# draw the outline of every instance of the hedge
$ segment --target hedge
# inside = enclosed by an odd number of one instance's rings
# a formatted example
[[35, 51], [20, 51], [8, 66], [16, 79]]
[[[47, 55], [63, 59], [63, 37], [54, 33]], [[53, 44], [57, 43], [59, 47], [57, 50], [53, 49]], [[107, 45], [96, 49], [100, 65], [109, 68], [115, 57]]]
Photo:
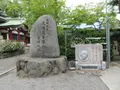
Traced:
[[[24, 45], [23, 45], [19, 42], [14, 42], [6, 40], [7, 41], [1, 42], [0, 43], [0, 57], [4, 57], [2, 58], [7, 57], [13, 56], [18, 54], [25, 53], [24, 52]], [[16, 54], [16, 53], [17, 53], [17, 54]]]
[[[99, 43], [105, 43], [106, 41], [105, 36], [106, 38], [106, 34], [105, 30], [99, 30], [97, 31], [93, 30], [89, 30], [83, 29], [85, 30], [81, 29], [83, 30], [72, 30], [68, 32], [70, 33], [67, 33], [67, 43], [66, 46], [67, 46], [66, 50], [67, 48], [66, 52], [67, 54], [66, 55], [69, 61], [70, 60], [74, 60], [75, 58], [75, 48], [71, 48], [72, 41], [73, 43], [74, 41], [77, 45], [77, 43], [82, 43], [87, 44], [91, 42], [92, 44]], [[59, 39], [60, 49], [61, 55], [65, 55], [65, 36], [64, 32], [58, 34]], [[95, 40], [91, 39], [93, 40], [89, 40], [85, 39], [88, 37], [105, 37], [98, 40], [96, 38]], [[112, 46], [113, 46], [111, 41], [111, 59], [113, 57], [112, 54], [113, 54], [112, 51]], [[104, 52], [104, 61], [106, 58], [106, 52]], [[105, 44], [104, 49], [106, 46]]]

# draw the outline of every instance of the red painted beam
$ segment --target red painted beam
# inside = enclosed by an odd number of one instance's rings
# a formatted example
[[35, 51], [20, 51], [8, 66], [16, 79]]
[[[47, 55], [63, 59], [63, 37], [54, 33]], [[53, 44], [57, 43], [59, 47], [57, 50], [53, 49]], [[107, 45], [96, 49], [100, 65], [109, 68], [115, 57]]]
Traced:
[[7, 32], [10, 34], [8, 34], [9, 36], [9, 40], [12, 40], [12, 31]]

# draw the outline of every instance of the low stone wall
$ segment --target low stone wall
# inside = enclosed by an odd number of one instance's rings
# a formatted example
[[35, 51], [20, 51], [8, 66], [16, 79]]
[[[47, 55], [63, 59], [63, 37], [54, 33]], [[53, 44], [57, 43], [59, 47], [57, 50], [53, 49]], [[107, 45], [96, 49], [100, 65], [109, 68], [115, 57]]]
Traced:
[[0, 54], [0, 59], [8, 58], [11, 57], [19, 55], [25, 53], [21, 51], [15, 51], [17, 52], [6, 53]]
[[64, 56], [62, 56], [58, 58], [29, 58], [31, 57], [23, 58], [19, 59], [16, 64], [17, 72], [17, 76], [24, 77], [41, 77], [51, 75], [56, 75], [60, 73], [65, 73], [67, 71], [68, 67], [67, 58]]

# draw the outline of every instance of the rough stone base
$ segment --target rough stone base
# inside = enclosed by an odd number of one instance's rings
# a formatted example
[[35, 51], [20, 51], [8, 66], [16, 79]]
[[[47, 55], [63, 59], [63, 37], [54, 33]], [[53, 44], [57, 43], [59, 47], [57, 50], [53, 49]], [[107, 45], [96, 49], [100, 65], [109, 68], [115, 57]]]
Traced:
[[24, 77], [39, 77], [51, 75], [56, 75], [60, 73], [65, 73], [67, 71], [68, 67], [67, 64], [68, 66], [67, 60], [65, 56], [62, 56], [58, 58], [22, 58], [18, 60], [16, 64], [17, 72], [17, 76]]

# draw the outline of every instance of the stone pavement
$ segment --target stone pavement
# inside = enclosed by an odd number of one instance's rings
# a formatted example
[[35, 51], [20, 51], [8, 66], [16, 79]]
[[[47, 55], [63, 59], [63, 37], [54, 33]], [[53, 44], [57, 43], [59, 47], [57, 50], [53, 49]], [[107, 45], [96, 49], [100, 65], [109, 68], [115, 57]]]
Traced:
[[[13, 71], [3, 77], [0, 77], [0, 90], [8, 90], [9, 87], [9, 90], [109, 90], [108, 88], [108, 87], [112, 90], [119, 90], [118, 88], [116, 89], [114, 85], [108, 84], [111, 82], [113, 82], [115, 79], [112, 81], [108, 77], [108, 79], [104, 76], [111, 76], [110, 78], [114, 76], [115, 77], [119, 78], [120, 74], [117, 75], [119, 76], [116, 76], [112, 74], [114, 70], [107, 74], [102, 76], [101, 79], [97, 76], [92, 74], [86, 73], [82, 73], [74, 71], [67, 71], [69, 72], [65, 74], [61, 74], [53, 76], [38, 78], [27, 78], [23, 79], [18, 77], [16, 77], [16, 70], [13, 70]], [[0, 59], [0, 73], [4, 72], [9, 69], [15, 67], [17, 59], [21, 57], [28, 56], [25, 54], [23, 55], [15, 56], [10, 58], [2, 59]], [[118, 71], [118, 67], [117, 69], [115, 69], [116, 73]], [[119, 82], [118, 81], [116, 86], [118, 86]], [[114, 89], [111, 89], [111, 88], [113, 86]], [[120, 69], [119, 70], [120, 72]]]
[[109, 90], [108, 88], [102, 81], [99, 77], [99, 76], [94, 75], [89, 73], [81, 73], [77, 71], [69, 71], [66, 73], [52, 76], [37, 78], [22, 78], [16, 77], [16, 72], [15, 70], [13, 71], [7, 75], [1, 78], [0, 79], [0, 90], [9, 90], [7, 89], [12, 90]]
[[27, 54], [24, 54], [20, 55], [8, 58], [2, 59], [0, 59], [0, 73], [2, 73], [14, 67], [15, 67], [17, 59], [20, 57], [22, 57], [26, 55]]
[[120, 90], [120, 63], [118, 66], [118, 63], [113, 63], [111, 64], [113, 65], [113, 64], [116, 66], [112, 66], [108, 69], [108, 71], [107, 69], [101, 77], [100, 77], [105, 84], [107, 85], [110, 90]]

